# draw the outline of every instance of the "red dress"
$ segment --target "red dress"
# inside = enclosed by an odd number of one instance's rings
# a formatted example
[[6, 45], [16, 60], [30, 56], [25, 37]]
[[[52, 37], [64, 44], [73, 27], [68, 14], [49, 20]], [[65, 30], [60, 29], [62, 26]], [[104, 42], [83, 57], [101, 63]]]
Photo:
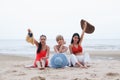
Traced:
[[83, 49], [82, 48], [79, 44], [78, 47], [75, 47], [73, 44], [72, 49], [73, 54], [80, 53], [81, 53]]
[[[40, 52], [36, 54], [36, 58], [34, 62], [34, 66], [37, 67], [36, 62], [41, 60], [42, 57], [46, 57], [47, 51], [48, 50], [41, 50]], [[45, 66], [48, 66], [48, 60], [46, 60], [46, 62]]]

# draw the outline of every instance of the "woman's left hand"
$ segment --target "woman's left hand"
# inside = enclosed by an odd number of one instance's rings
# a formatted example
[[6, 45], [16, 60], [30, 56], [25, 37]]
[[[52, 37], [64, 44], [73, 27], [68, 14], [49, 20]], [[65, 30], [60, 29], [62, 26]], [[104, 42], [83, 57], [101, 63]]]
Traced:
[[83, 30], [85, 31], [87, 27], [87, 22], [84, 22], [84, 26], [83, 24], [84, 28]]
[[49, 58], [48, 57], [44, 57], [41, 59], [45, 60]]

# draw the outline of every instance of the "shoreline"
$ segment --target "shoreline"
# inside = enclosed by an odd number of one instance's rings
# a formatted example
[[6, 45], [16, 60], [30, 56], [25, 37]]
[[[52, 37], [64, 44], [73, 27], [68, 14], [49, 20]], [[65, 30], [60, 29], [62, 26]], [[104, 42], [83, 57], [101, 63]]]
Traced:
[[[110, 54], [114, 52], [115, 52], [115, 54], [120, 54], [119, 51], [120, 53], [120, 50], [86, 50], [82, 52], [87, 52], [93, 54], [99, 54], [103, 52], [110, 52], [108, 53], [106, 54]], [[9, 52], [5, 53], [0, 52], [0, 54], [9, 54], [7, 53]], [[51, 54], [55, 52], [54, 51], [50, 51]], [[67, 53], [68, 54], [70, 54], [68, 50]], [[14, 52], [13, 54], [15, 54]], [[19, 52], [19, 54], [20, 54], [20, 53]], [[23, 53], [22, 52], [22, 54], [23, 54]]]
[[[86, 54], [86, 52], [89, 53], [90, 57], [93, 58], [97, 58], [95, 57], [102, 58], [103, 56], [103, 58], [107, 57], [105, 58], [109, 57], [107, 58], [113, 58], [119, 60], [120, 60], [120, 51], [85, 51]], [[34, 59], [36, 54], [16, 54], [4, 53], [0, 53], [0, 56], [7, 56], [11, 57], [14, 56], [19, 57], [19, 56], [24, 58], [24, 57], [33, 59], [33, 57]], [[54, 53], [54, 51], [51, 51], [50, 54], [50, 58]], [[70, 53], [68, 52], [66, 53], [69, 58]]]

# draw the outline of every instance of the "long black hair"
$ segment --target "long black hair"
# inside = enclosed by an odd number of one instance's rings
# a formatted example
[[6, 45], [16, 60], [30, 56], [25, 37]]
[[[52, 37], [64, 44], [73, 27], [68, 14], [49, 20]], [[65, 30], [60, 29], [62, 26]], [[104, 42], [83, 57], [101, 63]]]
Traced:
[[78, 33], [74, 33], [71, 40], [71, 44], [72, 44], [74, 40], [73, 39], [74, 36], [78, 36], [78, 40], [79, 39], [77, 43], [78, 45], [80, 41], [80, 35]]
[[[42, 47], [42, 45], [40, 41], [38, 44], [37, 54], [41, 51]], [[46, 37], [45, 35], [41, 35], [40, 38], [43, 37], [47, 38]]]

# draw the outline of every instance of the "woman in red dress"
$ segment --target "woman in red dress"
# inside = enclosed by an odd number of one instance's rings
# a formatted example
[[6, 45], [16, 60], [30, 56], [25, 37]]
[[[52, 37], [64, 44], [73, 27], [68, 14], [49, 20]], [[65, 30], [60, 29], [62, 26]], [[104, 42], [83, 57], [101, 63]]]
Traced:
[[36, 65], [39, 69], [43, 69], [48, 66], [48, 61], [50, 49], [48, 45], [46, 45], [46, 36], [45, 35], [41, 35], [40, 38], [40, 42], [39, 42], [34, 39], [34, 42], [37, 48], [36, 57], [34, 64], [35, 67]]
[[[46, 45], [46, 39], [47, 39], [45, 35], [41, 35], [40, 38], [40, 42], [39, 42], [35, 39], [34, 38], [34, 43], [36, 46], [37, 47], [36, 56], [34, 63], [34, 67], [38, 67], [40, 70], [45, 69], [45, 67], [49, 66], [48, 65], [48, 61], [50, 49], [48, 45]], [[30, 29], [30, 31], [31, 31], [31, 30]]]

